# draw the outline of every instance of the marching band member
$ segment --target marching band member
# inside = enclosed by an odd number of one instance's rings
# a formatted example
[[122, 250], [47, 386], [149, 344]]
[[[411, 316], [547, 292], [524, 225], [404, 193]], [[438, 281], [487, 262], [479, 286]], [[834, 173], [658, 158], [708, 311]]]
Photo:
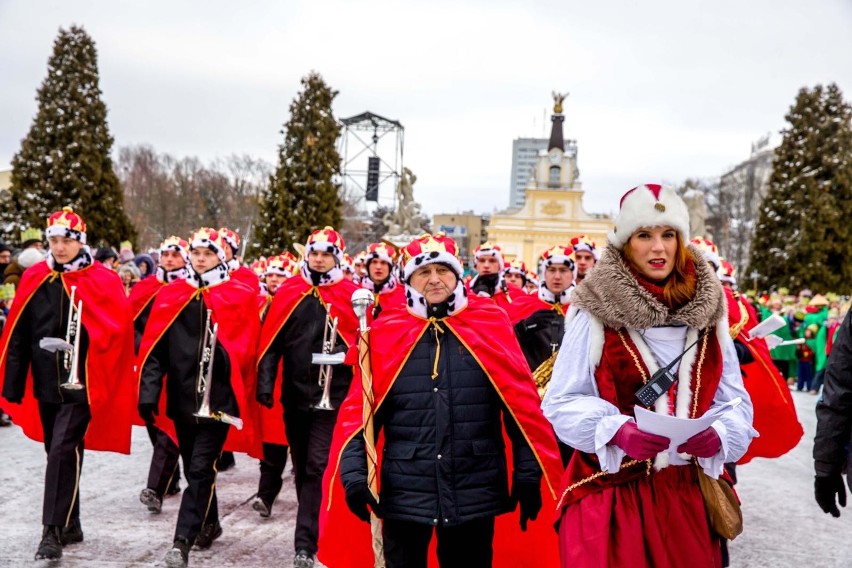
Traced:
[[[335, 568], [372, 566], [369, 530], [355, 518], [369, 522], [370, 508], [381, 520], [386, 568], [425, 567], [430, 542], [436, 534], [438, 563], [442, 566], [491, 567], [492, 561], [501, 566], [553, 566], [556, 550], [555, 536], [547, 519], [532, 524], [526, 534], [518, 531], [518, 517], [503, 515], [520, 507], [520, 529], [525, 532], [529, 521], [536, 518], [544, 503], [550, 511], [555, 503], [554, 484], [561, 471], [552, 430], [544, 419], [530, 374], [504, 312], [487, 299], [466, 294], [454, 241], [446, 236], [423, 235], [403, 250], [405, 264], [402, 274], [408, 304], [385, 310], [370, 330], [370, 362], [375, 403], [374, 427], [379, 454], [380, 493], [374, 495], [369, 484], [361, 383], [353, 387], [341, 410], [326, 493], [330, 505], [320, 547], [322, 562]], [[512, 460], [508, 465], [505, 444], [511, 444]]]
[[[335, 364], [331, 378], [320, 384], [321, 366], [312, 364], [312, 354], [344, 351], [353, 343], [358, 324], [351, 306], [351, 295], [359, 287], [344, 278], [342, 266], [345, 247], [343, 238], [330, 226], [312, 233], [307, 240], [306, 255], [299, 268], [299, 277], [287, 280], [276, 293], [263, 324], [259, 351], [257, 401], [268, 408], [272, 407], [275, 388], [280, 376], [285, 429], [295, 471], [295, 481], [298, 504], [294, 542], [295, 547], [294, 568], [309, 568], [313, 566], [319, 535], [319, 515], [322, 487], [322, 477], [328, 461], [328, 453], [339, 406], [348, 390], [352, 377], [351, 367]], [[333, 320], [338, 320], [334, 335], [330, 334]], [[329, 349], [332, 341], [336, 344], [334, 350]], [[278, 373], [283, 358], [283, 371]]]
[[[281, 383], [276, 381], [272, 408], [261, 408], [260, 414], [263, 443], [263, 459], [259, 461], [260, 475], [256, 497], [252, 504], [252, 508], [265, 518], [271, 515], [272, 507], [283, 485], [282, 477], [285, 469], [289, 450], [283, 420], [283, 407], [281, 403]], [[287, 252], [280, 255], [272, 256], [267, 259], [264, 275], [264, 284], [269, 291], [261, 313], [261, 321], [264, 320], [275, 294], [284, 282], [298, 273], [298, 262], [291, 253]]]
[[[186, 567], [191, 546], [206, 549], [222, 534], [215, 489], [216, 461], [223, 449], [246, 452], [259, 458], [261, 450], [254, 405], [255, 353], [259, 332], [259, 316], [248, 307], [255, 306], [256, 291], [229, 276], [225, 251], [228, 246], [219, 232], [203, 227], [193, 235], [190, 244], [190, 269], [187, 277], [163, 288], [156, 296], [143, 337], [137, 361], [139, 377], [139, 413], [144, 421], [176, 434], [183, 462], [187, 485], [181, 501], [172, 547], [166, 554], [165, 563], [169, 568]], [[168, 420], [157, 417], [163, 413]]]
[[[724, 295], [712, 268], [688, 242], [689, 215], [685, 203], [671, 188], [644, 184], [625, 193], [607, 246], [594, 270], [573, 293], [563, 341], [542, 407], [561, 440], [576, 449], [561, 482], [559, 531], [561, 567], [607, 566], [721, 566], [720, 536], [711, 531], [698, 479], [699, 469], [712, 478], [721, 476], [724, 463], [741, 458], [756, 433], [752, 427], [752, 407], [740, 374], [734, 346], [728, 333]], [[659, 414], [692, 419], [739, 397], [740, 403], [670, 453], [668, 438], [639, 430], [634, 418], [639, 390], [656, 386], [658, 395], [646, 397], [648, 408]], [[652, 377], [659, 368], [670, 363], [675, 382]]]
[[258, 279], [250, 269], [241, 265], [238, 257], [240, 240], [239, 234], [227, 228], [222, 228], [217, 231], [226, 245], [224, 248], [227, 267], [232, 278], [245, 284], [258, 294], [260, 288]]
[[[42, 538], [35, 555], [35, 559], [59, 559], [64, 545], [81, 542], [83, 537], [79, 513], [79, 483], [84, 449], [130, 453], [130, 419], [133, 401], [132, 365], [133, 355], [133, 329], [121, 282], [116, 274], [93, 260], [86, 238], [86, 224], [80, 216], [67, 207], [49, 216], [46, 232], [50, 251], [47, 258], [24, 271], [0, 343], [0, 369], [4, 378], [3, 395], [12, 405], [5, 409], [30, 439], [44, 442], [47, 456], [42, 515], [43, 529]], [[64, 338], [70, 351], [41, 347], [42, 340]]]
[[576, 267], [575, 272], [575, 282], [577, 285], [583, 281], [591, 269], [593, 269], [597, 261], [598, 255], [596, 244], [585, 235], [578, 235], [571, 239], [570, 244], [574, 251], [574, 259]]
[[368, 246], [365, 262], [366, 268], [366, 275], [361, 281], [361, 286], [373, 292], [375, 301], [372, 317], [376, 319], [383, 310], [403, 304], [405, 300], [404, 294], [394, 270], [394, 266], [397, 260], [397, 251], [387, 243], [373, 243]]
[[[154, 275], [143, 280], [134, 287], [129, 298], [136, 337], [135, 347], [138, 351], [155, 296], [164, 286], [187, 277], [189, 258], [187, 241], [177, 236], [169, 236], [159, 246], [159, 264]], [[153, 451], [146, 488], [141, 491], [139, 499], [152, 513], [160, 513], [164, 496], [179, 494], [180, 469], [179, 464], [180, 453], [176, 443], [169, 434], [157, 428], [153, 424], [145, 423], [146, 428], [153, 447]]]
[[503, 272], [504, 279], [509, 285], [514, 286], [522, 290], [525, 290], [527, 282], [527, 272], [525, 263], [520, 259], [516, 258], [506, 263]]

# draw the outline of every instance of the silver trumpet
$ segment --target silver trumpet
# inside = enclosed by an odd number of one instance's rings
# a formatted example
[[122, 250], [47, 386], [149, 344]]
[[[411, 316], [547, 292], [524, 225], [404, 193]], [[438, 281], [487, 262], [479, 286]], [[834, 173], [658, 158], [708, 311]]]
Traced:
[[243, 421], [238, 417], [234, 417], [222, 411], [213, 412], [210, 408], [210, 394], [212, 389], [213, 367], [218, 334], [218, 323], [212, 323], [212, 310], [207, 309], [204, 335], [202, 345], [201, 359], [199, 365], [199, 372], [196, 384], [196, 392], [203, 396], [197, 412], [193, 414], [195, 417], [216, 420], [234, 426], [240, 431], [243, 427]]
[[42, 338], [39, 344], [41, 348], [53, 353], [57, 351], [63, 351], [63, 370], [68, 373], [68, 380], [60, 384], [60, 387], [69, 390], [80, 390], [86, 387], [79, 381], [79, 358], [81, 331], [81, 320], [83, 305], [82, 299], [75, 303], [76, 286], [70, 286], [70, 300], [65, 339], [49, 337]]
[[338, 321], [337, 317], [331, 318], [331, 304], [328, 304], [324, 329], [322, 353], [318, 354], [312, 354], [312, 364], [320, 364], [319, 381], [318, 379], [319, 386], [323, 389], [321, 399], [319, 403], [313, 408], [320, 410], [335, 410], [330, 401], [330, 391], [333, 372], [333, 365], [342, 363], [346, 355], [342, 353], [338, 354], [332, 354], [336, 344]]

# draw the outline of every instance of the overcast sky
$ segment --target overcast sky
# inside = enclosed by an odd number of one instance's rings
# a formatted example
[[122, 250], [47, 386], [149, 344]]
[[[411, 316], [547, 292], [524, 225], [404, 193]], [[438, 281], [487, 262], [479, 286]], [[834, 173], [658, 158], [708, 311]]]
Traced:
[[[195, 155], [206, 161], [233, 153], [246, 153], [274, 163], [289, 105], [306, 73], [316, 69], [338, 93], [333, 110], [339, 118], [370, 111], [401, 122], [405, 128], [405, 164], [418, 176], [414, 195], [428, 213], [493, 210], [508, 206], [512, 139], [546, 134], [542, 113], [549, 119], [552, 90], [571, 92], [565, 103], [566, 136], [578, 140], [580, 176], [588, 212], [612, 212], [623, 192], [639, 183], [716, 176], [749, 156], [751, 143], [768, 132], [778, 133], [800, 87], [833, 82], [852, 100], [852, 2], [845, 0], [766, 0], [561, 2], [540, 0], [324, 1], [236, 1], [0, 0], [0, 169], [7, 168], [36, 112], [35, 92], [46, 75], [46, 63], [59, 27], [82, 24], [98, 46], [101, 86], [116, 147], [144, 143], [178, 157]], [[382, 199], [391, 198], [393, 188], [382, 186]]]

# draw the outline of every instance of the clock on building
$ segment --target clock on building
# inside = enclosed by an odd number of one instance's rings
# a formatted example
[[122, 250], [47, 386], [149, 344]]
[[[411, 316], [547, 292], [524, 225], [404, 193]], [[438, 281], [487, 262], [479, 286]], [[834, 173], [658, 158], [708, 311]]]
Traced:
[[561, 157], [562, 157], [561, 153], [558, 149], [554, 149], [550, 151], [549, 156], [549, 160], [551, 164], [557, 164], [561, 161]]

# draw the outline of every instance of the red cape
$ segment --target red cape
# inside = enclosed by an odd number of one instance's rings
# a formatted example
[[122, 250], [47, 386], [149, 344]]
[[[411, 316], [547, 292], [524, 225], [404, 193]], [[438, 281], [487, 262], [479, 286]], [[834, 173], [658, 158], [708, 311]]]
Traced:
[[[180, 312], [197, 293], [201, 293], [205, 304], [212, 312], [213, 321], [219, 324], [217, 340], [228, 354], [231, 368], [231, 385], [240, 409], [240, 416], [245, 424], [243, 429], [230, 428], [224, 449], [228, 451], [244, 452], [254, 457], [262, 458], [262, 450], [259, 421], [259, 405], [255, 402], [256, 377], [255, 347], [258, 341], [260, 322], [256, 307], [256, 293], [234, 279], [209, 288], [196, 289], [184, 280], [179, 280], [166, 286], [157, 294], [145, 329], [137, 359], [137, 388], [144, 364], [154, 347]], [[165, 414], [165, 396], [161, 396], [159, 405], [160, 411], [154, 424], [174, 437], [174, 424]], [[166, 391], [166, 376], [161, 394]]]
[[[136, 413], [136, 397], [132, 375], [134, 337], [129, 308], [121, 281], [117, 274], [97, 263], [78, 271], [62, 274], [53, 272], [44, 260], [26, 270], [21, 279], [0, 343], [0, 376], [5, 377], [6, 359], [9, 338], [26, 306], [39, 286], [52, 276], [61, 278], [66, 293], [70, 295], [70, 286], [77, 286], [75, 301], [83, 300], [81, 323], [90, 338], [86, 363], [86, 391], [91, 410], [92, 418], [84, 439], [86, 449], [130, 453], [131, 419]], [[22, 405], [4, 405], [4, 409], [23, 430], [27, 437], [40, 442], [44, 441], [37, 401], [34, 397], [31, 377], [29, 375]]]
[[[480, 363], [536, 453], [543, 472], [541, 487], [543, 506], [537, 521], [529, 523], [527, 532], [520, 532], [517, 513], [497, 516], [494, 543], [495, 567], [535, 566], [540, 567], [559, 566], [557, 535], [549, 521], [556, 506], [556, 493], [563, 470], [552, 429], [540, 410], [540, 401], [529, 369], [505, 315], [491, 300], [471, 297], [467, 307], [443, 321]], [[340, 410], [325, 476], [319, 552], [321, 562], [335, 568], [360, 568], [374, 565], [369, 524], [358, 520], [347, 508], [338, 472], [342, 451], [348, 441], [363, 427], [360, 369], [356, 366], [352, 387]], [[402, 307], [383, 312], [370, 333], [372, 370], [376, 407], [380, 406], [428, 323]], [[383, 440], [380, 435], [377, 445], [380, 470]], [[507, 445], [507, 460], [511, 460], [511, 445]], [[436, 566], [436, 560], [432, 554], [429, 566]]]
[[154, 297], [157, 293], [165, 284], [157, 279], [156, 275], [151, 275], [142, 280], [134, 285], [132, 289], [129, 297], [131, 317], [134, 321]]
[[[507, 288], [509, 294], [501, 290], [496, 291], [490, 299], [508, 315], [510, 323], [513, 325], [525, 319], [537, 311], [545, 309], [550, 306], [540, 300], [537, 295], [529, 295], [516, 286], [509, 285]], [[483, 298], [471, 291], [469, 282], [466, 284], [469, 297]], [[540, 307], [545, 304], [545, 308]]]
[[243, 283], [247, 286], [256, 294], [260, 294], [260, 284], [258, 276], [250, 269], [244, 266], [240, 266], [239, 268], [229, 273], [231, 278], [232, 279]]
[[[730, 289], [725, 287], [725, 293], [728, 304], [729, 326], [734, 326], [747, 318], [737, 338], [749, 351], [754, 358], [753, 362], [741, 366], [744, 385], [752, 400], [754, 415], [753, 426], [761, 435], [753, 439], [746, 453], [737, 463], [743, 465], [757, 457], [774, 458], [785, 454], [797, 445], [803, 435], [803, 429], [798, 420], [793, 400], [786, 380], [777, 369], [772, 361], [768, 347], [764, 339], [753, 339], [749, 342], [746, 332], [754, 327], [754, 311], [748, 303], [736, 297]], [[746, 312], [741, 311], [740, 302], [742, 302]]]
[[404, 289], [405, 287], [403, 283], [399, 283], [391, 292], [376, 294], [376, 300], [381, 307], [383, 311], [392, 309], [400, 306], [404, 306], [406, 301]]

